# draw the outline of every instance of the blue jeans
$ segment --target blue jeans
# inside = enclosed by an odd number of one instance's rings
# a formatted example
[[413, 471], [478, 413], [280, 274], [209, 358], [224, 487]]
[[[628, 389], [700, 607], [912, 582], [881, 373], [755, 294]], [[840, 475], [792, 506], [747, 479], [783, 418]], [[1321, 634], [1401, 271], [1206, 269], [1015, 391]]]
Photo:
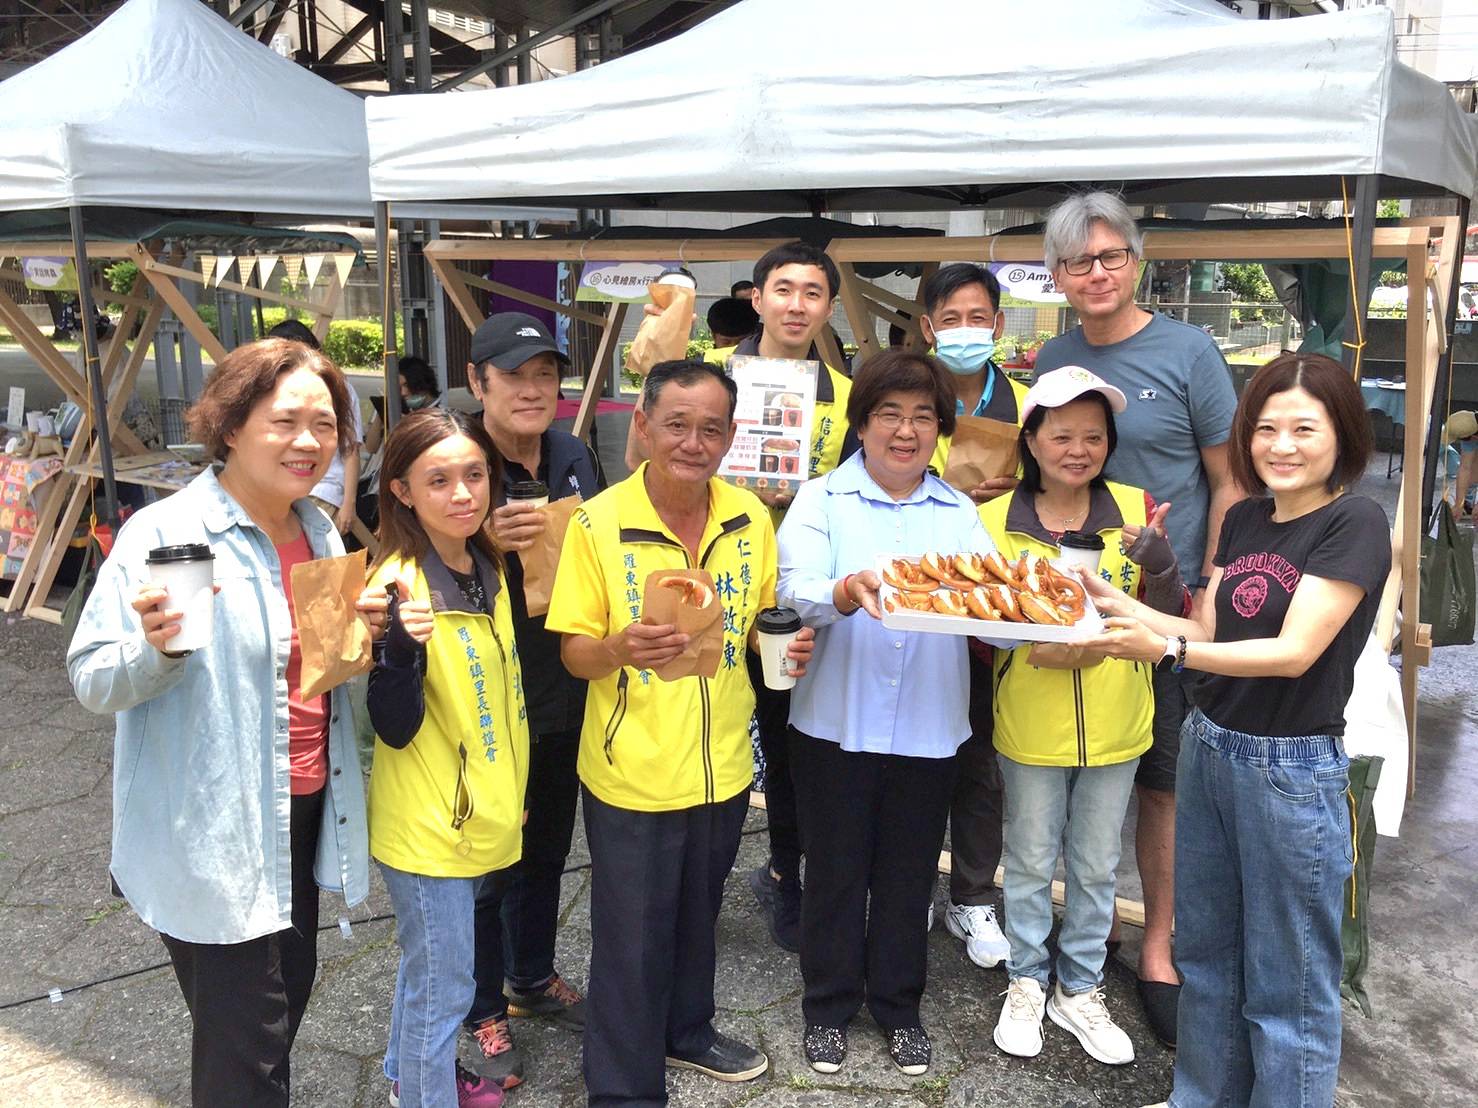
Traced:
[[404, 1108], [458, 1108], [455, 1068], [458, 1035], [474, 996], [474, 901], [479, 878], [435, 878], [405, 872], [379, 863], [396, 915], [396, 937], [401, 949], [384, 1067], [385, 1077], [400, 1083], [399, 1101]]
[[1329, 1108], [1334, 1101], [1341, 1042], [1340, 980], [1342, 965], [1341, 926], [1344, 887], [1353, 867], [1348, 801], [1348, 762], [1339, 739], [1328, 736], [1268, 738], [1223, 729], [1197, 711], [1185, 722], [1178, 775], [1175, 874], [1176, 963], [1185, 981], [1179, 1003], [1177, 1053], [1172, 1107], [1249, 1106], [1256, 1108]]
[[1115, 871], [1121, 852], [1121, 831], [1139, 759], [1108, 766], [1070, 767], [1025, 765], [998, 754], [1005, 790], [1004, 855], [1005, 932], [1011, 951], [1007, 966], [1010, 977], [1031, 977], [1046, 989], [1051, 978], [1046, 942], [1053, 924], [1051, 884], [1058, 856], [1065, 850], [1066, 906], [1059, 938], [1057, 978], [1064, 992], [1075, 995], [1100, 985], [1114, 903]]

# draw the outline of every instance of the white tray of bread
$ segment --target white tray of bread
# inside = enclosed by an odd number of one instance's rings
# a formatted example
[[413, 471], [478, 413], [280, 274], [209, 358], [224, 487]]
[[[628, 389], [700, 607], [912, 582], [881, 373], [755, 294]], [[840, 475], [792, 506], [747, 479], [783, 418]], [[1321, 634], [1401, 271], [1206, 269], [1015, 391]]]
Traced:
[[878, 556], [876, 567], [881, 583], [882, 624], [890, 629], [977, 636], [1032, 642], [1077, 642], [1101, 633], [1104, 622], [1078, 579], [1044, 559], [1024, 555], [1012, 562], [995, 551], [988, 554], [931, 552], [916, 556], [896, 557]]

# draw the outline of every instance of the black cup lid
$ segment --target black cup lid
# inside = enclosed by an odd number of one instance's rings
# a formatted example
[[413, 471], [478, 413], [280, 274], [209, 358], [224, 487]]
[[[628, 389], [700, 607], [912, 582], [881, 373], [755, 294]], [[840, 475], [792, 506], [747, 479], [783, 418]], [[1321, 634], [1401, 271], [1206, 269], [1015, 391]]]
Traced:
[[522, 500], [535, 499], [548, 496], [548, 488], [544, 482], [536, 480], [514, 482], [509, 485], [508, 496], [509, 500]]
[[1101, 551], [1105, 549], [1105, 543], [1100, 534], [1078, 531], [1067, 531], [1061, 537], [1058, 544], [1060, 548]]
[[801, 618], [795, 610], [785, 607], [772, 607], [760, 611], [756, 618], [756, 628], [760, 633], [771, 634], [789, 634], [800, 630], [802, 626]]
[[146, 558], [146, 564], [175, 563], [208, 560], [213, 560], [213, 554], [208, 544], [181, 544], [152, 548]]

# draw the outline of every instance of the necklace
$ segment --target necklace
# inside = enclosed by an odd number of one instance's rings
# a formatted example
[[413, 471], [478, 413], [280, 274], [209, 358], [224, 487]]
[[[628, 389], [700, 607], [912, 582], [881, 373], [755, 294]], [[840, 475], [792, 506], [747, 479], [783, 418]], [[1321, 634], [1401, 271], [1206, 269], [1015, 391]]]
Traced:
[[1084, 518], [1089, 510], [1087, 506], [1079, 512], [1069, 516], [1048, 510], [1039, 499], [1037, 505], [1039, 515], [1044, 514], [1064, 524], [1063, 530], [1070, 530], [1074, 523]]

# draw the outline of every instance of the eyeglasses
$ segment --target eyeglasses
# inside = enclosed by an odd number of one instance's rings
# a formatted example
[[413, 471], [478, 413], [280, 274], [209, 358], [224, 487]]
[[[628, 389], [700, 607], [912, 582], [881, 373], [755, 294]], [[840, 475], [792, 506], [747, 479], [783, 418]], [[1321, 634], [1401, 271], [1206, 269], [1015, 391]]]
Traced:
[[1133, 252], [1127, 248], [1116, 248], [1091, 255], [1082, 255], [1061, 260], [1061, 264], [1066, 273], [1075, 276], [1082, 276], [1090, 273], [1096, 260], [1106, 272], [1122, 269], [1127, 263]]
[[895, 411], [873, 413], [869, 419], [885, 430], [896, 432], [907, 422], [914, 431], [922, 433], [936, 430], [939, 422], [935, 414], [918, 414], [909, 417]]

